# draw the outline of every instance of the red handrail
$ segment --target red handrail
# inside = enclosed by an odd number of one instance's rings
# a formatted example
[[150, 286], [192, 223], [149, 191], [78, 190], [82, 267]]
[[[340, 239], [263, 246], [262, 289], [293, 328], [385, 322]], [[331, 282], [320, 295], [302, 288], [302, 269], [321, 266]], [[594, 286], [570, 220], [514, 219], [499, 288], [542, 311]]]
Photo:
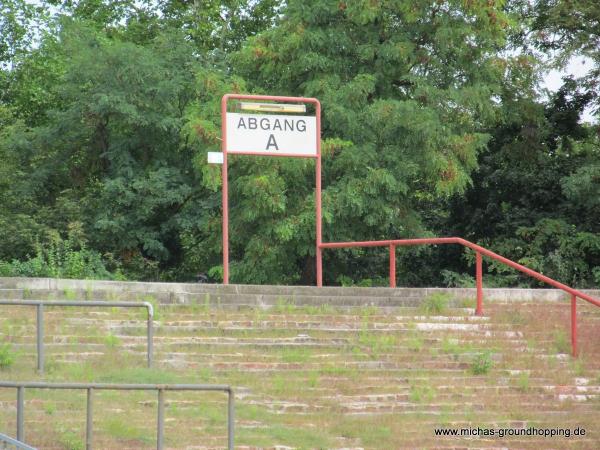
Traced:
[[318, 247], [322, 249], [331, 248], [374, 247], [388, 246], [390, 253], [390, 287], [396, 287], [396, 268], [395, 247], [400, 246], [425, 245], [452, 244], [458, 244], [476, 251], [476, 280], [477, 298], [476, 315], [483, 315], [482, 255], [489, 257], [524, 273], [532, 277], [571, 294], [571, 342], [573, 355], [576, 356], [577, 352], [576, 298], [578, 297], [600, 307], [600, 300], [568, 286], [515, 262], [485, 248], [464, 239], [456, 237], [448, 238], [437, 238], [403, 239], [372, 241], [339, 242], [321, 243]]

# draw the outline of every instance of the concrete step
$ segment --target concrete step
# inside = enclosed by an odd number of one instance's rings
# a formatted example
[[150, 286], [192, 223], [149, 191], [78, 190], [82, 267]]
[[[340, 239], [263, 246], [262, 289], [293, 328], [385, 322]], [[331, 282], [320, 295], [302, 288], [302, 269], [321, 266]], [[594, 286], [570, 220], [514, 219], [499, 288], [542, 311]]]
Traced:
[[[26, 290], [26, 294], [37, 292], [46, 295], [58, 295], [62, 293], [70, 297], [76, 296], [81, 298], [106, 297], [109, 293], [114, 299], [127, 297], [139, 300], [146, 296], [152, 296], [158, 301], [167, 303], [183, 301], [187, 298], [202, 302], [205, 294], [213, 295], [256, 296], [281, 296], [286, 297], [305, 296], [312, 297], [316, 296], [331, 297], [337, 296], [348, 297], [402, 297], [419, 299], [435, 293], [442, 293], [458, 299], [475, 298], [475, 288], [398, 288], [376, 287], [369, 288], [353, 287], [276, 286], [230, 285], [183, 283], [155, 283], [73, 280], [16, 278], [1, 278], [0, 287]], [[492, 289], [485, 289], [485, 298], [492, 302], [511, 302], [516, 301], [559, 302], [568, 301], [568, 295], [561, 291], [549, 289]], [[600, 290], [586, 290], [585, 292], [596, 297], [600, 296]]]
[[[308, 448], [545, 448], [592, 448], [600, 439], [596, 430], [600, 390], [600, 360], [593, 336], [600, 323], [600, 310], [580, 307], [580, 329], [585, 356], [580, 362], [565, 354], [557, 354], [557, 341], [568, 341], [569, 302], [548, 295], [537, 303], [514, 302], [516, 293], [485, 305], [486, 316], [477, 318], [457, 291], [451, 291], [458, 308], [447, 308], [440, 314], [425, 315], [418, 307], [365, 307], [364, 298], [376, 298], [379, 303], [404, 301], [413, 302], [425, 293], [385, 288], [336, 288], [231, 286], [127, 283], [66, 282], [46, 280], [46, 286], [13, 286], [13, 296], [46, 294], [66, 298], [99, 296], [160, 303], [155, 324], [155, 370], [144, 369], [146, 344], [144, 311], [72, 308], [48, 308], [45, 313], [46, 327], [47, 378], [57, 380], [89, 379], [129, 381], [125, 378], [189, 382], [230, 383], [236, 390], [238, 448], [293, 448], [300, 433], [326, 433], [328, 444], [302, 445]], [[224, 424], [208, 400], [201, 406], [190, 398], [169, 396], [167, 412], [169, 448], [224, 448]], [[476, 422], [480, 426], [524, 427], [532, 423], [544, 426], [585, 426], [592, 437], [570, 441], [460, 439], [436, 440], [432, 430], [437, 425], [469, 427]], [[1, 307], [0, 342], [10, 341], [20, 357], [13, 367], [1, 373], [2, 379], [35, 379], [35, 309]], [[26, 422], [35, 424], [48, 449], [54, 420], [83, 429], [85, 396], [65, 391], [53, 396], [52, 415], [48, 414], [47, 394], [34, 390], [26, 394]], [[156, 418], [156, 399], [116, 394], [105, 404], [99, 393], [93, 407], [97, 416], [124, 418], [133, 426], [153, 428]], [[15, 390], [0, 390], [0, 426], [14, 430]], [[97, 432], [96, 448], [153, 448], [153, 442], [128, 442]], [[473, 376], [472, 369], [476, 355], [488, 351], [493, 362], [487, 373]], [[177, 435], [196, 428], [201, 438], [188, 442]], [[340, 303], [341, 308], [323, 304], [300, 304], [317, 299]], [[373, 438], [370, 430], [381, 431], [381, 437]]]
[[[377, 307], [382, 308], [415, 307], [421, 304], [422, 298], [417, 296], [411, 297], [396, 295], [392, 296], [362, 295], [326, 295], [322, 293], [318, 295], [296, 295], [288, 297], [280, 294], [226, 293], [211, 294], [207, 293], [156, 293], [152, 294], [136, 293], [121, 293], [115, 294], [109, 291], [95, 291], [91, 293], [75, 292], [67, 294], [55, 291], [37, 290], [29, 293], [24, 293], [23, 298], [32, 300], [123, 301], [143, 301], [156, 302], [160, 304], [199, 305], [215, 308], [228, 308], [233, 309], [257, 307], [262, 308], [267, 308], [279, 306], [318, 306], [326, 304], [334, 308]], [[449, 300], [450, 305], [459, 304], [458, 300]]]
[[24, 294], [23, 296], [24, 291], [23, 289], [7, 288], [0, 288], [0, 299], [5, 300], [20, 300], [24, 299]]

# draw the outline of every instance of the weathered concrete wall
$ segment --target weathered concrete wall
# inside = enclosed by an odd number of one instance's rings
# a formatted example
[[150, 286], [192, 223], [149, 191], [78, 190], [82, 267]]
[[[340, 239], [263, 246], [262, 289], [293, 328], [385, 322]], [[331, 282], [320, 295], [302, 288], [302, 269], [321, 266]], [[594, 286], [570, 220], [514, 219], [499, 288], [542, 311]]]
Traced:
[[[376, 287], [372, 288], [356, 287], [325, 287], [319, 288], [312, 286], [246, 285], [231, 285], [187, 283], [141, 282], [107, 281], [103, 280], [81, 280], [42, 278], [0, 278], [0, 287], [8, 294], [10, 289], [19, 290], [62, 291], [66, 290], [83, 291], [107, 291], [124, 294], [129, 293], [168, 294], [168, 297], [176, 301], [187, 294], [246, 295], [278, 296], [309, 296], [322, 297], [345, 296], [403, 298], [421, 298], [436, 292], [446, 293], [458, 299], [474, 298], [476, 294], [475, 288], [394, 288]], [[551, 289], [490, 288], [484, 288], [484, 301], [499, 301], [503, 302], [520, 301], [568, 301], [569, 295], [561, 290]], [[600, 289], [581, 291], [600, 299]]]

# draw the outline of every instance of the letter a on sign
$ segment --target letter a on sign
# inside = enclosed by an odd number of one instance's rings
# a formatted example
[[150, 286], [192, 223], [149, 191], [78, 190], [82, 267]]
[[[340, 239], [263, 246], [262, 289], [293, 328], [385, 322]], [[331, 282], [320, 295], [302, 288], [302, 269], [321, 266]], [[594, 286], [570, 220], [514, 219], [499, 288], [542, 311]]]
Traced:
[[312, 116], [252, 114], [238, 113], [232, 113], [226, 112], [226, 152], [231, 153], [239, 153], [262, 154], [274, 156], [280, 154], [291, 156], [317, 156], [317, 140], [316, 117]]
[[266, 148], [266, 150], [269, 150], [271, 146], [273, 146], [275, 150], [279, 150], [279, 149], [275, 140], [275, 138], [273, 134], [272, 133], [269, 137]]

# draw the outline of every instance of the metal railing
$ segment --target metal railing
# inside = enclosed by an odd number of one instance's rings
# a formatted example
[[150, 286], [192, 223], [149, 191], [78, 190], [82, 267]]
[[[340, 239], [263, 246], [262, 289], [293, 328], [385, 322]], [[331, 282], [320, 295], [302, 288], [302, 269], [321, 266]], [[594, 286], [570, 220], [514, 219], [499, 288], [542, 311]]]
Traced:
[[35, 448], [28, 445], [18, 440], [9, 437], [1, 433], [0, 434], [0, 449], [3, 450], [36, 450]]
[[389, 275], [390, 287], [396, 287], [396, 247], [401, 246], [428, 245], [451, 244], [458, 244], [474, 250], [476, 254], [476, 288], [477, 294], [476, 315], [483, 315], [483, 288], [482, 255], [486, 256], [522, 272], [527, 275], [564, 291], [571, 295], [571, 343], [573, 356], [577, 356], [577, 330], [576, 301], [578, 297], [596, 306], [600, 306], [600, 300], [561, 283], [478, 245], [464, 239], [455, 237], [443, 238], [403, 239], [391, 240], [320, 243], [319, 249], [327, 249], [361, 247], [389, 247]]
[[87, 390], [86, 411], [86, 450], [93, 450], [93, 390], [155, 390], [158, 394], [157, 433], [157, 450], [162, 450], [164, 446], [164, 391], [220, 391], [228, 393], [228, 410], [227, 417], [228, 439], [228, 450], [234, 450], [234, 390], [228, 385], [180, 384], [165, 385], [161, 384], [111, 384], [89, 383], [57, 383], [35, 382], [0, 382], [0, 388], [17, 388], [17, 440], [21, 442], [24, 438], [24, 403], [25, 389], [54, 389]]
[[119, 307], [132, 308], [139, 307], [146, 308], [148, 313], [147, 320], [147, 366], [152, 368], [153, 358], [153, 322], [154, 312], [152, 304], [148, 302], [132, 302], [100, 301], [52, 301], [30, 300], [0, 300], [0, 305], [21, 306], [36, 306], [37, 313], [36, 328], [37, 356], [37, 369], [40, 373], [44, 372], [45, 353], [44, 350], [44, 311], [45, 307], [63, 306], [80, 307]]

